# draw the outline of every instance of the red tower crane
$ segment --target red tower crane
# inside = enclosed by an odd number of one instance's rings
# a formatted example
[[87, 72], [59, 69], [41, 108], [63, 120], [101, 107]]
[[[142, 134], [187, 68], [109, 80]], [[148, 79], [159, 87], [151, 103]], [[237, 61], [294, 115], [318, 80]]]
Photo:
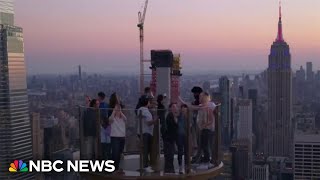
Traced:
[[145, 63], [144, 56], [144, 24], [147, 8], [148, 4], [148, 0], [146, 0], [144, 5], [143, 12], [139, 11], [138, 14], [138, 22], [137, 27], [139, 28], [140, 40], [140, 87], [139, 91], [142, 95], [144, 91], [144, 61]]

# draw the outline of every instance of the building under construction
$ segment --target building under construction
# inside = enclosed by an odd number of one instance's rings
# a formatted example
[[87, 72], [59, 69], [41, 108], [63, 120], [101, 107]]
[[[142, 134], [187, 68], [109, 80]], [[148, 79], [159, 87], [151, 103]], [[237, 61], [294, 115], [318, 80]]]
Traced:
[[180, 95], [180, 76], [182, 76], [181, 71], [181, 63], [180, 54], [174, 55], [171, 50], [151, 50], [151, 65], [150, 69], [152, 70], [152, 76], [150, 86], [152, 91], [154, 95], [161, 94], [166, 94], [170, 99], [166, 102], [177, 102]]

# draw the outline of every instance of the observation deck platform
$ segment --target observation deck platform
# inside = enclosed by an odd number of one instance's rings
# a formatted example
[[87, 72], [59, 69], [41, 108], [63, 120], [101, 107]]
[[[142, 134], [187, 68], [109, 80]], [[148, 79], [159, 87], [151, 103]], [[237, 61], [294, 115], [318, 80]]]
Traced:
[[[136, 134], [142, 134], [142, 132], [137, 132], [137, 126], [141, 131], [143, 122], [141, 116], [135, 114], [135, 109], [122, 109], [123, 114], [127, 117], [126, 126], [125, 148], [123, 153], [123, 157], [119, 167], [123, 170], [121, 173], [117, 172], [111, 173], [80, 173], [81, 177], [86, 180], [98, 180], [121, 179], [127, 180], [140, 179], [147, 179], [154, 180], [161, 179], [165, 180], [170, 179], [184, 179], [207, 180], [218, 176], [222, 173], [224, 165], [221, 159], [222, 155], [221, 150], [220, 109], [218, 105], [214, 112], [215, 121], [214, 122], [214, 136], [211, 143], [208, 148], [210, 149], [210, 157], [214, 164], [214, 167], [201, 169], [200, 170], [199, 165], [191, 165], [189, 157], [187, 161], [184, 174], [179, 174], [177, 155], [175, 155], [174, 162], [175, 174], [164, 174], [164, 157], [161, 152], [162, 146], [162, 140], [160, 134], [160, 121], [154, 125], [153, 140], [150, 163], [152, 168], [156, 172], [152, 173], [146, 173], [143, 168], [142, 161], [143, 163], [143, 146], [142, 135], [139, 139]], [[80, 157], [86, 157], [86, 151], [84, 145], [85, 145], [83, 132], [84, 130], [83, 122], [88, 120], [96, 122], [97, 128], [97, 134], [94, 142], [96, 151], [95, 152], [95, 159], [100, 159], [102, 152], [101, 153], [100, 136], [100, 128], [102, 121], [101, 114], [111, 109], [100, 109], [98, 108], [94, 109], [86, 107], [79, 107], [79, 113]], [[195, 127], [192, 123], [191, 118], [188, 118], [186, 127], [191, 127], [186, 129], [187, 146], [189, 149], [190, 154], [188, 155], [190, 158], [194, 152], [192, 152], [196, 145], [195, 140], [200, 138], [200, 133], [196, 132]], [[156, 108], [150, 108], [150, 112], [152, 113], [154, 119], [158, 118], [156, 114]], [[93, 116], [88, 117], [84, 116], [84, 112], [89, 110], [93, 112]], [[188, 116], [192, 117], [191, 114]]]
[[113, 173], [115, 174], [90, 173], [80, 174], [87, 179], [102, 180], [117, 179], [117, 180], [121, 179], [126, 180], [157, 180], [178, 179], [201, 180], [206, 180], [218, 176], [222, 173], [223, 169], [223, 165], [222, 161], [218, 166], [205, 170], [200, 170], [196, 168], [199, 166], [191, 165], [191, 172], [186, 174], [179, 174], [178, 164], [177, 157], [175, 157], [174, 165], [176, 173], [168, 175], [163, 173], [164, 161], [163, 155], [161, 155], [160, 160], [160, 166], [161, 168], [153, 173], [147, 173], [143, 172], [141, 173], [139, 169], [139, 155], [125, 155], [122, 164], [123, 170], [123, 174]]

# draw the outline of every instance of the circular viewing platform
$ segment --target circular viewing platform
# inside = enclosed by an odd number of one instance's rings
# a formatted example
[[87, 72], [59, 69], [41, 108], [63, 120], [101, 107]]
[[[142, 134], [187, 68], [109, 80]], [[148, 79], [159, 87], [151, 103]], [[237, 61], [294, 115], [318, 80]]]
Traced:
[[[177, 161], [177, 157], [175, 157], [174, 166], [175, 164], [175, 174], [164, 174], [163, 172], [164, 162], [164, 158], [161, 154], [160, 161], [160, 169], [159, 169], [153, 173], [140, 172], [139, 167], [139, 155], [125, 155], [122, 164], [123, 170], [123, 174], [116, 173], [112, 174], [94, 173], [84, 173], [80, 175], [87, 179], [101, 180], [116, 179], [130, 180], [139, 179], [161, 180], [172, 179], [184, 179], [205, 180], [219, 176], [223, 170], [223, 163], [220, 161], [219, 165], [208, 169], [198, 169], [199, 165], [191, 165], [191, 172], [186, 174], [179, 174], [178, 164]], [[153, 168], [156, 169], [158, 168]]]
[[[151, 112], [153, 119], [157, 120], [154, 125], [150, 155], [149, 164], [155, 172], [149, 173], [145, 171], [143, 163], [144, 155], [144, 140], [142, 134], [142, 125], [144, 123], [141, 113], [137, 115], [135, 109], [122, 109], [122, 113], [126, 116], [126, 131], [124, 151], [120, 152], [122, 155], [118, 171], [111, 173], [99, 173], [95, 172], [81, 173], [81, 177], [86, 180], [129, 179], [148, 179], [152, 180], [161, 179], [184, 179], [207, 180], [218, 176], [222, 173], [224, 165], [221, 159], [221, 143], [220, 112], [218, 105], [213, 112], [214, 120], [214, 128], [208, 136], [206, 140], [208, 140], [208, 157], [212, 164], [191, 164], [191, 157], [195, 154], [197, 154], [197, 160], [201, 161], [201, 157], [204, 156], [204, 151], [197, 142], [200, 142], [200, 131], [197, 131], [196, 125], [192, 123], [192, 113], [195, 111], [190, 111], [185, 123], [186, 143], [187, 150], [183, 156], [190, 157], [185, 159], [183, 158], [186, 162], [181, 164], [186, 164], [182, 173], [180, 174], [177, 155], [177, 148], [178, 144], [174, 144], [174, 163], [175, 173], [164, 173], [164, 156], [162, 153], [164, 149], [163, 139], [161, 137], [160, 129], [161, 125], [157, 115], [159, 112], [156, 108], [150, 107], [149, 111]], [[105, 158], [103, 155], [100, 134], [101, 125], [104, 120], [100, 117], [113, 109], [106, 109], [86, 107], [79, 107], [80, 159], [110, 159], [109, 157]], [[85, 122], [93, 122], [97, 129], [95, 137], [90, 145], [88, 145], [84, 133], [88, 128], [85, 124]], [[204, 112], [208, 112], [206, 108]]]

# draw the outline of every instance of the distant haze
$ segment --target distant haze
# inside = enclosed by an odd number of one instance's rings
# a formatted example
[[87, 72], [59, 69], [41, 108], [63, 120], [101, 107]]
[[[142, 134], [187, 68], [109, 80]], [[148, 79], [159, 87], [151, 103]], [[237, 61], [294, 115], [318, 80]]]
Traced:
[[[29, 74], [46, 73], [66, 73], [77, 72], [77, 66], [81, 63], [85, 72], [110, 73], [115, 72], [138, 73], [139, 64], [139, 48], [137, 22], [137, 12], [141, 7], [142, 1], [136, 0], [15, 0], [16, 24], [24, 28], [25, 46], [25, 53]], [[222, 0], [218, 1], [208, 0], [150, 0], [145, 25], [145, 48], [146, 58], [150, 58], [150, 49], [171, 49], [176, 53], [181, 53], [183, 64], [184, 72], [209, 71], [262, 70], [266, 68], [270, 47], [276, 36], [278, 17], [278, 0], [272, 0]], [[316, 69], [320, 69], [320, 15], [319, 10], [320, 0], [283, 0], [283, 19], [284, 37], [291, 47], [292, 61], [294, 70], [307, 61], [313, 61]]]

